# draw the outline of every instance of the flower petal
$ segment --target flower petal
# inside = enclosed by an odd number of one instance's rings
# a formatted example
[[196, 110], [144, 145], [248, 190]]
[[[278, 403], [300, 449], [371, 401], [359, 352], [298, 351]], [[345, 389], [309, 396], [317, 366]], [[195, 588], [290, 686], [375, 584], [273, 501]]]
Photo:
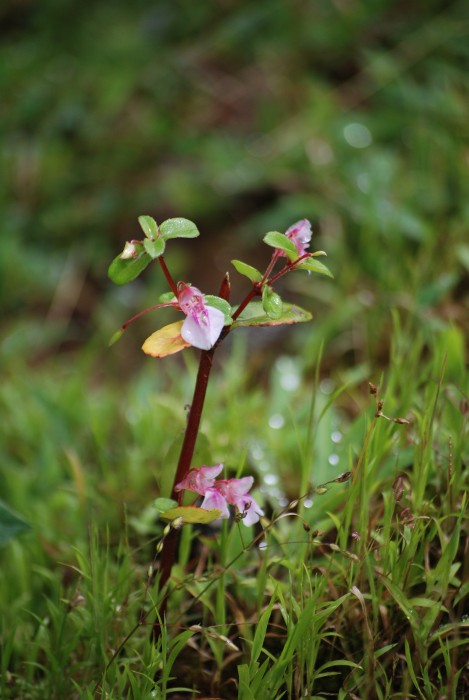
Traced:
[[306, 250], [309, 246], [312, 234], [311, 228], [311, 224], [308, 219], [303, 219], [292, 225], [285, 233], [285, 234], [295, 245], [300, 256], [305, 254]]
[[229, 512], [226, 500], [217, 488], [210, 488], [206, 490], [204, 499], [200, 507], [207, 510], [217, 509], [221, 511], [220, 518], [229, 518]]
[[216, 476], [219, 475], [223, 468], [223, 464], [219, 464], [211, 467], [203, 466], [197, 469], [193, 469], [189, 470], [182, 481], [175, 486], [175, 491], [187, 490], [192, 491], [201, 495], [205, 495], [206, 491], [214, 486]]
[[183, 282], [179, 282], [177, 287], [178, 295], [178, 302], [181, 309], [186, 315], [196, 316], [202, 313], [205, 309], [204, 296], [199, 289]]
[[251, 475], [240, 479], [234, 478], [216, 482], [215, 487], [219, 489], [229, 504], [238, 506], [238, 501], [243, 498], [252, 487], [254, 479]]
[[260, 518], [264, 513], [253, 497], [246, 495], [241, 499], [240, 499], [237, 505], [238, 510], [240, 513], [244, 513], [243, 522], [246, 526], [252, 525], [258, 522]]
[[203, 350], [208, 350], [215, 344], [219, 337], [224, 325], [224, 314], [219, 310], [212, 307], [205, 306], [203, 311], [192, 313], [186, 317], [181, 330], [181, 335], [184, 340], [193, 346]]

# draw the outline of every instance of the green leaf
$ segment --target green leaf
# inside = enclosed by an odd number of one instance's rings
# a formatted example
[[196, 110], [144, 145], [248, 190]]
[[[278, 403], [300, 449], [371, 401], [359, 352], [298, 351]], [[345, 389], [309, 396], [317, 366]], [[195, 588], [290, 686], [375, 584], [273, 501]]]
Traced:
[[159, 303], [164, 304], [177, 300], [174, 294], [175, 293], [171, 291], [161, 294], [158, 299]]
[[125, 331], [121, 328], [116, 331], [112, 336], [109, 341], [108, 346], [110, 347], [116, 343], [122, 336], [124, 332]]
[[283, 250], [287, 254], [288, 258], [292, 261], [296, 260], [299, 256], [296, 247], [292, 241], [284, 234], [275, 231], [267, 233], [262, 240], [268, 245], [275, 248]]
[[253, 283], [262, 281], [262, 273], [254, 267], [243, 262], [238, 260], [231, 260], [231, 262], [239, 274], [246, 276]]
[[177, 507], [178, 503], [173, 499], [160, 497], [162, 498], [156, 498], [153, 504], [156, 509], [160, 512], [164, 512], [172, 508]]
[[146, 238], [143, 242], [144, 247], [149, 256], [153, 259], [160, 257], [164, 252], [165, 246], [165, 242], [161, 235], [154, 239]]
[[206, 294], [204, 297], [206, 304], [215, 308], [219, 310], [224, 314], [225, 318], [225, 325], [231, 325], [233, 322], [231, 317], [232, 311], [231, 305], [225, 300], [220, 297], [213, 295]]
[[277, 599], [277, 591], [275, 590], [272, 596], [268, 607], [265, 609], [255, 627], [255, 632], [251, 652], [251, 660], [250, 665], [252, 669], [253, 664], [257, 662], [264, 646], [266, 633], [274, 605]]
[[122, 253], [115, 258], [111, 263], [108, 269], [108, 277], [116, 284], [123, 285], [133, 280], [140, 275], [143, 270], [147, 267], [151, 260], [141, 243], [136, 242], [133, 244], [135, 254], [128, 257], [122, 258]]
[[387, 589], [408, 620], [411, 626], [414, 630], [418, 629], [420, 622], [408, 599], [402, 590], [386, 576], [383, 574], [379, 574], [380, 579]]
[[159, 235], [158, 227], [156, 221], [150, 216], [146, 215], [138, 216], [138, 221], [146, 237], [150, 239], [157, 238]]
[[31, 526], [18, 514], [12, 510], [2, 501], [0, 501], [0, 545], [6, 544], [10, 540], [19, 535], [31, 529]]
[[200, 235], [199, 231], [194, 223], [184, 218], [172, 218], [163, 222], [160, 227], [160, 232], [164, 239], [181, 238], [194, 238]]
[[221, 512], [219, 509], [212, 509], [208, 510], [195, 506], [182, 506], [178, 507], [172, 508], [164, 512], [160, 513], [160, 517], [166, 520], [175, 520], [179, 518], [182, 518], [183, 523], [200, 524], [206, 524], [220, 518]]
[[298, 269], [306, 270], [319, 273], [333, 278], [333, 275], [327, 267], [323, 263], [311, 257], [304, 261], [294, 267], [295, 270]]
[[273, 290], [269, 285], [264, 285], [262, 292], [262, 306], [268, 317], [275, 320], [279, 319], [282, 315], [283, 307], [283, 303], [281, 297], [276, 293]]
[[250, 303], [238, 318], [233, 322], [233, 327], [240, 326], [240, 327], [251, 326], [274, 326], [286, 324], [290, 324], [309, 321], [313, 318], [311, 313], [295, 305], [283, 302], [282, 316], [278, 319], [271, 319], [265, 312], [261, 302], [255, 301]]

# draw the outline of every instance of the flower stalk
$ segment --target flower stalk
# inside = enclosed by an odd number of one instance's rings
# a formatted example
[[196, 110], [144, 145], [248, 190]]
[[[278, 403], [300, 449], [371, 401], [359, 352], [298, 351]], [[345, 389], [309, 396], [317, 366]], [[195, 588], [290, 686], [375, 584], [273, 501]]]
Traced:
[[[239, 305], [233, 309], [230, 304], [230, 286], [228, 272], [224, 277], [218, 297], [204, 294], [197, 288], [185, 282], [176, 282], [170, 273], [163, 254], [169, 241], [174, 238], [194, 238], [200, 234], [192, 222], [181, 218], [169, 219], [159, 225], [149, 216], [139, 216], [139, 223], [145, 235], [144, 241], [132, 240], [125, 245], [123, 252], [112, 261], [108, 274], [117, 285], [126, 284], [140, 275], [150, 262], [157, 261], [172, 292], [162, 296], [160, 303], [133, 316], [113, 336], [111, 343], [116, 342], [128, 326], [148, 311], [165, 307], [171, 307], [185, 314], [185, 319], [169, 325], [152, 334], [143, 345], [144, 352], [154, 357], [165, 357], [190, 346], [200, 349], [199, 366], [187, 423], [171, 490], [171, 498], [178, 506], [160, 514], [171, 522], [157, 551], [160, 555], [160, 566], [157, 580], [158, 590], [162, 596], [157, 617], [152, 629], [152, 637], [155, 642], [159, 638], [166, 614], [169, 592], [167, 585], [176, 558], [181, 526], [186, 522], [208, 522], [207, 518], [227, 518], [229, 514], [228, 506], [234, 506], [239, 518], [248, 526], [257, 523], [263, 511], [249, 493], [254, 481], [253, 476], [215, 480], [223, 466], [194, 468], [192, 464], [215, 351], [235, 325], [275, 325], [305, 321], [311, 319], [311, 314], [291, 304], [284, 304], [280, 296], [273, 291], [273, 284], [291, 270], [304, 269], [332, 276], [325, 266], [310, 259], [323, 252], [307, 253], [311, 237], [311, 225], [307, 219], [300, 220], [283, 234], [276, 231], [267, 233], [263, 241], [274, 249], [264, 273], [238, 260], [231, 261], [237, 271], [250, 279], [251, 287]], [[204, 497], [202, 507], [183, 507], [183, 490], [192, 491]], [[277, 262], [284, 258], [284, 263], [278, 272], [274, 273]], [[242, 315], [253, 301], [252, 312]], [[255, 297], [261, 297], [261, 302], [254, 302]]]

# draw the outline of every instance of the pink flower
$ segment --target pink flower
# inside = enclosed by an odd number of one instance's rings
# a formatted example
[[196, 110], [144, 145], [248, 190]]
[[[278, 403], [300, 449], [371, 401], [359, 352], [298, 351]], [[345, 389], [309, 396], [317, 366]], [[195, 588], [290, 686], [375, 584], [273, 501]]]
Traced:
[[[307, 219], [304, 219], [297, 222], [288, 229], [285, 234], [294, 244], [297, 249], [299, 257], [300, 256], [304, 255], [309, 245], [312, 236], [311, 225]], [[285, 256], [285, 252], [281, 254]]]
[[175, 490], [179, 491], [184, 489], [189, 490], [204, 496], [201, 507], [208, 510], [216, 508], [221, 511], [220, 518], [229, 518], [228, 504], [236, 507], [237, 511], [243, 515], [243, 521], [246, 526], [256, 523], [264, 513], [253, 497], [247, 493], [252, 487], [254, 480], [252, 476], [245, 477], [240, 479], [233, 478], [226, 480], [215, 481], [215, 477], [221, 472], [223, 465], [211, 467], [202, 466], [198, 469], [191, 469], [180, 483], [176, 485]]
[[215, 478], [219, 475], [223, 468], [222, 464], [210, 467], [203, 466], [198, 469], [192, 469], [188, 471], [183, 480], [175, 486], [175, 491], [188, 490], [192, 491], [201, 495], [205, 495], [208, 489], [212, 488], [215, 482]]
[[237, 508], [238, 512], [244, 515], [243, 521], [246, 526], [253, 524], [259, 520], [259, 516], [264, 514], [262, 510], [253, 497], [247, 493], [252, 487], [254, 480], [252, 476], [248, 476], [240, 479], [235, 479], [221, 480], [216, 482], [216, 486], [225, 498], [227, 503], [233, 505]]
[[195, 287], [180, 282], [178, 285], [178, 304], [181, 310], [187, 315], [182, 327], [181, 335], [184, 340], [193, 346], [203, 350], [209, 350], [217, 341], [223, 328], [225, 322], [225, 318], [223, 312], [206, 304], [203, 294]]
[[229, 518], [229, 512], [226, 500], [217, 488], [209, 488], [205, 493], [204, 499], [200, 507], [207, 510], [218, 509], [221, 511], [220, 518]]

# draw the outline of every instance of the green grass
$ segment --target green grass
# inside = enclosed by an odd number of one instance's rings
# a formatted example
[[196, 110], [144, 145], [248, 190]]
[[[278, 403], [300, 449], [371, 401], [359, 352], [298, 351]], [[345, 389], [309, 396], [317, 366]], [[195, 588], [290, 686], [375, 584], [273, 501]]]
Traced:
[[[329, 386], [313, 381], [306, 362], [283, 355], [272, 369], [265, 390], [250, 388], [244, 339], [234, 344], [209, 391], [198, 455], [202, 463], [223, 460], [232, 471], [254, 472], [268, 517], [257, 532], [236, 523], [218, 533], [185, 531], [178, 564], [174, 569], [167, 623], [159, 646], [151, 646], [148, 633], [158, 605], [147, 573], [164, 526], [155, 522], [151, 499], [160, 494], [181, 429], [189, 388], [171, 358], [157, 365], [150, 360], [120, 393], [111, 384], [83, 386], [83, 372], [55, 362], [26, 382], [13, 373], [2, 385], [4, 499], [28, 520], [33, 530], [13, 540], [1, 551], [2, 651], [1, 693], [4, 698], [107, 698], [194, 697], [197, 692], [221, 698], [374, 697], [463, 697], [467, 690], [468, 572], [464, 555], [469, 528], [467, 502], [468, 378], [455, 359], [450, 382], [444, 376], [450, 359], [416, 335], [404, 363], [400, 362], [406, 339], [396, 321], [391, 362], [380, 381], [385, 416], [409, 418], [409, 426], [375, 416], [375, 401], [362, 381], [354, 385], [339, 368], [334, 377], [337, 388], [331, 399]], [[172, 397], [157, 394], [163, 371], [171, 375]], [[288, 390], [277, 388], [287, 369], [300, 380]], [[268, 427], [271, 415], [284, 417], [282, 427]], [[349, 470], [351, 479], [333, 481]]]

